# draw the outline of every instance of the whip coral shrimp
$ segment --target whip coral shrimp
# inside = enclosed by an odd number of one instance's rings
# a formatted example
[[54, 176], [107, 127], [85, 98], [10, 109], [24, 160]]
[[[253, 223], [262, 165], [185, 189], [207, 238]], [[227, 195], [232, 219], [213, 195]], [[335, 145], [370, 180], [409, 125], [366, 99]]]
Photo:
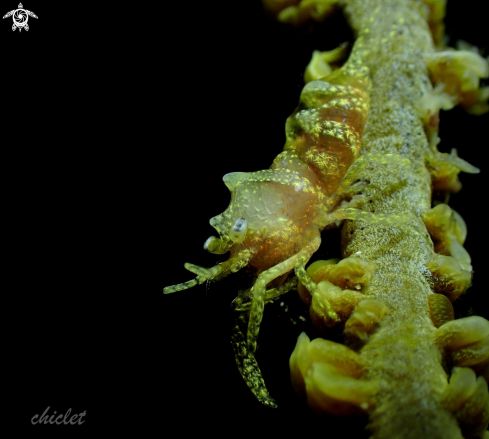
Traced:
[[[246, 173], [239, 172], [227, 174], [222, 179], [231, 192], [231, 202], [227, 210], [209, 221], [220, 237], [212, 236], [205, 241], [203, 248], [214, 254], [230, 253], [229, 259], [209, 269], [186, 263], [185, 268], [197, 275], [195, 279], [163, 289], [166, 294], [183, 290], [210, 280], [218, 280], [247, 266], [256, 270], [257, 278], [246, 296], [249, 300], [249, 319], [247, 331], [247, 353], [240, 356], [249, 360], [254, 354], [265, 303], [278, 297], [296, 286], [294, 279], [284, 283], [288, 274], [293, 270], [302, 284], [314, 291], [316, 286], [305, 270], [305, 265], [320, 245], [320, 233], [328, 224], [346, 218], [372, 222], [393, 221], [397, 219], [338, 205], [342, 197], [368, 160], [359, 157], [360, 141], [367, 115], [370, 86], [368, 71], [354, 51], [347, 63], [340, 69], [325, 77], [308, 83], [302, 91], [299, 106], [286, 123], [286, 144], [282, 153], [277, 156], [269, 170]], [[243, 376], [257, 398], [266, 405], [276, 406], [273, 399], [269, 396], [256, 365], [247, 368], [238, 363]], [[388, 154], [384, 155], [371, 155], [370, 159], [383, 163], [399, 162], [400, 165], [409, 166], [409, 160]], [[324, 312], [335, 322], [340, 320], [326, 299], [323, 304]], [[248, 311], [243, 306], [242, 296], [235, 304], [235, 311]], [[362, 54], [366, 49], [357, 41], [356, 50]]]
[[[232, 173], [224, 176], [224, 182], [232, 194], [231, 203], [226, 211], [209, 221], [219, 234], [219, 238], [211, 236], [203, 246], [209, 252], [219, 254], [230, 252], [230, 259], [210, 269], [186, 263], [185, 268], [197, 275], [196, 279], [164, 289], [164, 293], [171, 293], [191, 287], [209, 280], [217, 280], [248, 265], [254, 268], [258, 275], [250, 292], [250, 315], [247, 333], [247, 343], [250, 354], [254, 353], [265, 301], [279, 296], [292, 287], [291, 282], [281, 286], [285, 276], [293, 269], [301, 281], [314, 288], [304, 268], [310, 257], [319, 247], [321, 230], [334, 221], [349, 217], [358, 218], [369, 213], [349, 208], [337, 208], [342, 195], [365, 164], [364, 160], [358, 160], [361, 136], [368, 112], [368, 99], [369, 87], [368, 70], [360, 65], [361, 61], [352, 55], [350, 62], [332, 75], [307, 84], [302, 92], [299, 107], [288, 120], [286, 128], [287, 140], [284, 150], [274, 161], [270, 169], [251, 173]], [[266, 404], [275, 405], [261, 383], [258, 387], [253, 378], [247, 380], [257, 397]], [[267, 285], [278, 279], [277, 288], [267, 291]], [[333, 309], [327, 309], [332, 319], [338, 319]]]

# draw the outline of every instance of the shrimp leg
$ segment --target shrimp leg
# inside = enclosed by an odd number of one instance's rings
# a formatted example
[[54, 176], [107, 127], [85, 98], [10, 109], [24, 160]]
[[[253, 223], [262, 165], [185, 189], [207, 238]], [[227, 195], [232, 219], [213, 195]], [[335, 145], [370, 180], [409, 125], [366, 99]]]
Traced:
[[266, 294], [266, 287], [268, 283], [287, 272], [295, 268], [296, 273], [300, 281], [308, 285], [311, 283], [315, 286], [314, 282], [310, 279], [304, 269], [305, 265], [312, 255], [319, 247], [321, 240], [319, 234], [307, 245], [300, 251], [291, 257], [271, 268], [261, 273], [258, 277], [250, 292], [252, 299], [247, 335], [248, 348], [252, 354], [256, 351], [256, 343], [263, 314]]

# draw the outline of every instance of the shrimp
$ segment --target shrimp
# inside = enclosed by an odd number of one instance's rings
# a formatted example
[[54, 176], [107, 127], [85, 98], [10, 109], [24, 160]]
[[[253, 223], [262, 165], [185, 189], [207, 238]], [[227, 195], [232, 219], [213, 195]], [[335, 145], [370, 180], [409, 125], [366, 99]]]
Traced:
[[[313, 291], [315, 286], [304, 267], [314, 252], [319, 248], [321, 231], [331, 223], [347, 218], [375, 222], [390, 220], [385, 216], [378, 216], [350, 207], [340, 206], [342, 197], [368, 160], [359, 156], [362, 132], [368, 115], [370, 83], [368, 70], [354, 51], [349, 60], [342, 68], [323, 78], [309, 82], [302, 91], [299, 106], [286, 122], [286, 143], [283, 152], [276, 157], [270, 169], [249, 173], [237, 172], [224, 175], [223, 181], [231, 193], [231, 203], [223, 213], [211, 219], [210, 224], [218, 231], [219, 237], [211, 236], [204, 242], [204, 249], [215, 254], [231, 253], [229, 259], [209, 269], [187, 263], [184, 268], [197, 275], [195, 279], [163, 289], [165, 294], [184, 290], [207, 281], [216, 281], [247, 266], [252, 267], [258, 275], [250, 291], [246, 293], [250, 300], [247, 342], [248, 355], [254, 354], [265, 303], [283, 294], [293, 287], [293, 281], [282, 284], [292, 269], [303, 284]], [[404, 166], [409, 166], [409, 160], [389, 155], [369, 157], [383, 163], [397, 161]], [[260, 389], [254, 393], [262, 403], [274, 405], [264, 387], [253, 385], [249, 387]], [[325, 302], [326, 312], [331, 319], [338, 321], [337, 313]], [[356, 51], [362, 54], [365, 48], [357, 42]], [[237, 311], [244, 311], [235, 303]]]

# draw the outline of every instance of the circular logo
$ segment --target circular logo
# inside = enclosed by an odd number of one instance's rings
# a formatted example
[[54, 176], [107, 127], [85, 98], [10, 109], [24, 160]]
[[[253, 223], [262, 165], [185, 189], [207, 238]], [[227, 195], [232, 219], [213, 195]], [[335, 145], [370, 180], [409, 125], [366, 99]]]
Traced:
[[25, 25], [27, 23], [28, 17], [27, 13], [23, 10], [18, 9], [18, 10], [15, 11], [13, 15], [13, 20], [16, 26], [21, 27]]

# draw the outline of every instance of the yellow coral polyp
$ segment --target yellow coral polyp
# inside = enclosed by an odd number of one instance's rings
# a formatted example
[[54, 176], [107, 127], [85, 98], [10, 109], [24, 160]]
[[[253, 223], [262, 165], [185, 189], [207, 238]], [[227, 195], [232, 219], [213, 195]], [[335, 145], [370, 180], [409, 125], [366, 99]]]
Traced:
[[322, 52], [318, 51], [314, 51], [311, 60], [306, 68], [304, 75], [304, 82], [306, 83], [320, 79], [332, 73], [335, 68], [335, 64], [346, 56], [348, 44], [344, 43], [337, 48], [330, 51], [326, 51]]
[[299, 394], [307, 396], [307, 401], [311, 408], [319, 413], [329, 412], [338, 415], [344, 415], [357, 414], [371, 406], [378, 388], [376, 383], [359, 379], [364, 372], [364, 365], [360, 356], [346, 346], [323, 339], [316, 339], [311, 342], [305, 333], [302, 333], [292, 354], [290, 360], [291, 379], [294, 387]]
[[469, 288], [471, 284], [472, 274], [470, 271], [463, 269], [462, 265], [453, 256], [434, 255], [432, 260], [424, 265], [432, 272], [434, 291], [437, 293], [444, 294], [453, 302]]
[[477, 377], [475, 373], [471, 368], [465, 367], [454, 367], [450, 379], [449, 384], [441, 396], [441, 404], [448, 410], [452, 412], [458, 411], [467, 401], [471, 397], [475, 390]]
[[488, 385], [483, 377], [479, 377], [475, 384], [475, 388], [471, 396], [461, 409], [455, 414], [461, 425], [466, 437], [477, 437], [484, 433], [489, 421], [489, 398]]
[[460, 235], [461, 228], [466, 228], [465, 223], [460, 215], [455, 216], [452, 210], [448, 205], [442, 203], [423, 213], [423, 218], [426, 227], [435, 242], [435, 251], [438, 253], [447, 252], [444, 254], [448, 254], [452, 235]]
[[470, 254], [461, 246], [465, 240], [467, 233], [466, 225], [461, 216], [445, 204], [439, 204], [423, 214], [425, 225], [433, 240], [435, 252], [444, 255], [451, 255], [458, 261], [462, 269], [470, 272], [472, 270]]
[[489, 334], [489, 321], [479, 316], [472, 316], [462, 319], [451, 321], [437, 329], [435, 333], [435, 340], [438, 346], [451, 351], [467, 346], [485, 339]]
[[[322, 281], [317, 285], [317, 290], [313, 296], [310, 306], [310, 313], [312, 321], [317, 329], [320, 330], [325, 327], [331, 328], [339, 324], [345, 323], [359, 302], [365, 299], [365, 296], [359, 292], [351, 290], [343, 290], [328, 281]], [[326, 303], [334, 309], [339, 319], [335, 320], [330, 318], [326, 310]]]
[[366, 341], [368, 337], [378, 325], [382, 319], [389, 311], [386, 305], [379, 301], [374, 299], [368, 299], [368, 298], [359, 302], [345, 325], [345, 335], [349, 337], [355, 337], [361, 340]]
[[448, 298], [444, 294], [432, 293], [428, 298], [428, 305], [431, 319], [435, 327], [439, 327], [448, 322], [454, 320], [454, 310], [452, 304]]
[[489, 77], [489, 63], [478, 54], [471, 51], [463, 50], [448, 50], [450, 51], [437, 52], [429, 56], [427, 60], [427, 64], [432, 82], [436, 84], [443, 84], [444, 88], [444, 92], [451, 96], [458, 103], [474, 114], [481, 114], [488, 111], [487, 98], [487, 88], [479, 89], [479, 79]]
[[325, 260], [320, 260], [316, 261], [309, 266], [307, 271], [315, 283], [323, 281], [328, 281], [342, 289], [360, 290], [366, 286], [370, 280], [372, 275], [375, 270], [375, 264], [358, 257], [353, 256], [342, 260], [336, 258]]
[[343, 289], [360, 290], [365, 287], [369, 283], [373, 273], [375, 270], [375, 265], [373, 263], [358, 257], [351, 256], [340, 261], [329, 273], [329, 281]]
[[472, 367], [478, 370], [480, 370], [483, 366], [489, 362], [489, 336], [486, 337], [468, 346], [461, 348], [452, 354], [452, 359], [454, 364], [458, 366], [465, 366]]
[[363, 410], [367, 411], [373, 404], [375, 400], [374, 397], [378, 390], [379, 386], [375, 383], [360, 380], [339, 374], [335, 368], [327, 364], [319, 363], [313, 363], [311, 368], [305, 379], [307, 397], [307, 401], [311, 408], [320, 414], [327, 413], [339, 416], [357, 414]]

